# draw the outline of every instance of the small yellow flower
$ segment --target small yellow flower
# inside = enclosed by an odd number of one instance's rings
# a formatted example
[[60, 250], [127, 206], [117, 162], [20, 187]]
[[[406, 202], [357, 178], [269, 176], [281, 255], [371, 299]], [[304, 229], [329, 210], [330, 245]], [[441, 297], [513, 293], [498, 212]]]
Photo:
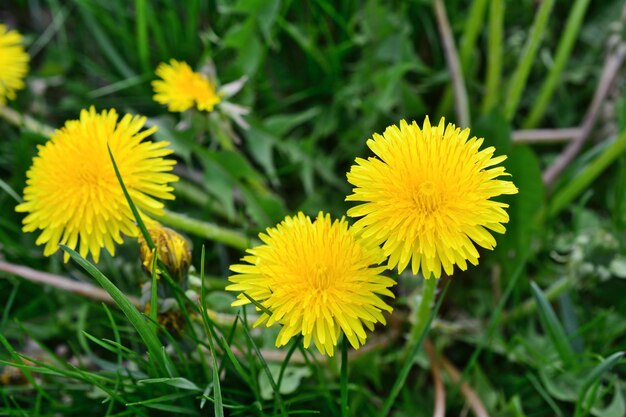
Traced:
[[35, 243], [45, 244], [44, 255], [48, 256], [56, 252], [60, 243], [74, 249], [80, 244], [79, 252], [85, 258], [89, 252], [97, 263], [102, 246], [114, 255], [114, 242], [121, 243], [121, 233], [136, 237], [137, 231], [132, 213], [116, 176], [107, 147], [108, 143], [124, 182], [134, 203], [143, 215], [160, 215], [164, 205], [155, 199], [173, 199], [172, 187], [167, 184], [179, 179], [170, 173], [176, 161], [163, 158], [173, 152], [166, 148], [168, 142], [151, 142], [144, 139], [155, 131], [156, 127], [141, 131], [147, 118], [127, 115], [118, 120], [119, 116], [115, 110], [104, 111], [98, 114], [93, 108], [81, 111], [79, 120], [67, 121], [64, 127], [56, 131], [45, 145], [38, 147], [39, 152], [27, 174], [27, 185], [24, 190], [24, 202], [16, 207], [16, 211], [29, 213], [23, 220], [25, 232], [43, 230]]
[[186, 62], [181, 62], [171, 59], [170, 64], [160, 63], [156, 70], [156, 75], [163, 79], [153, 81], [152, 84], [155, 94], [153, 98], [158, 103], [167, 105], [169, 111], [176, 112], [183, 112], [194, 106], [200, 110], [210, 112], [221, 100], [221, 96], [217, 93], [213, 83], [200, 73], [194, 72]]
[[6, 104], [7, 99], [12, 100], [16, 98], [16, 91], [24, 88], [24, 79], [28, 71], [28, 67], [29, 57], [22, 46], [22, 37], [17, 31], [9, 30], [4, 24], [0, 24], [0, 105]]
[[[355, 349], [365, 343], [367, 336], [363, 326], [373, 331], [375, 322], [386, 323], [382, 311], [391, 312], [391, 308], [378, 295], [394, 296], [388, 288], [395, 284], [394, 280], [380, 275], [385, 270], [385, 266], [376, 266], [386, 260], [379, 248], [364, 241], [350, 228], [345, 220], [331, 222], [330, 216], [319, 213], [315, 221], [301, 213], [293, 217], [288, 217], [274, 228], [269, 228], [259, 235], [264, 244], [248, 250], [242, 264], [232, 265], [230, 269], [237, 274], [228, 279], [235, 284], [226, 287], [231, 291], [241, 291], [264, 306], [272, 315], [262, 314], [255, 326], [265, 322], [268, 327], [276, 323], [283, 325], [276, 340], [276, 346], [283, 346], [294, 336], [300, 334], [304, 336], [304, 346], [308, 348], [312, 339], [320, 352], [332, 356], [341, 331]], [[242, 293], [232, 306], [244, 305], [250, 302]]]
[[[187, 272], [191, 264], [191, 250], [188, 241], [181, 235], [170, 228], [164, 227], [155, 221], [145, 223], [146, 227], [154, 244], [157, 251], [158, 258], [168, 269], [173, 278], [180, 280], [186, 277]], [[153, 252], [149, 247], [142, 235], [139, 235], [139, 242], [140, 256], [144, 269], [150, 274], [152, 273], [153, 259]]]
[[353, 226], [363, 232], [363, 237], [383, 246], [384, 254], [389, 257], [388, 266], [403, 271], [411, 261], [413, 275], [421, 269], [425, 278], [440, 277], [442, 268], [448, 274], [452, 274], [454, 264], [466, 271], [468, 261], [474, 265], [478, 263], [479, 254], [474, 244], [492, 250], [497, 243], [489, 231], [504, 233], [509, 218], [505, 210], [509, 205], [490, 199], [503, 194], [514, 194], [519, 192], [512, 182], [496, 179], [507, 174], [500, 164], [507, 156], [493, 157], [496, 148], [489, 147], [479, 151], [484, 139], [469, 138], [470, 129], [461, 130], [449, 123], [446, 128], [443, 117], [438, 126], [432, 127], [427, 117], [421, 130], [414, 121], [410, 126], [402, 119], [399, 128], [394, 125], [387, 128], [383, 135], [376, 134], [366, 143], [376, 156], [365, 160], [358, 157], [347, 176], [349, 182], [356, 187], [346, 200], [364, 202], [348, 210], [347, 215], [360, 218]]

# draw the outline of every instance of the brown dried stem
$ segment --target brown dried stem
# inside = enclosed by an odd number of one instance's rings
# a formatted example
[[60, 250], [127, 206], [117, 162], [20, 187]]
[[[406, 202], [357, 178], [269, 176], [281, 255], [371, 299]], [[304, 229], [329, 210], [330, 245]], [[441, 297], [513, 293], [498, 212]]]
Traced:
[[445, 388], [441, 378], [440, 365], [433, 345], [429, 338], [426, 338], [424, 346], [431, 365], [431, 372], [433, 377], [435, 396], [435, 400], [433, 417], [445, 417], [446, 406], [445, 399]]
[[454, 93], [455, 103], [455, 110], [457, 115], [458, 123], [461, 127], [469, 127], [470, 123], [470, 116], [467, 92], [458, 53], [448, 18], [443, 0], [434, 0], [434, 9], [437, 23], [443, 45], [445, 56], [450, 73]]
[[530, 129], [514, 131], [512, 135], [513, 141], [520, 144], [550, 144], [570, 141], [574, 138], [580, 136], [580, 128], [562, 128], [560, 129]]
[[[490, 417], [484, 405], [476, 393], [467, 382], [463, 382], [460, 388], [463, 395], [468, 403], [470, 408], [476, 417]], [[461, 380], [461, 372], [447, 359], [443, 353], [439, 353], [438, 358], [434, 358], [439, 362], [454, 384], [458, 384]], [[434, 352], [434, 347], [432, 343], [429, 339], [425, 339], [425, 349], [428, 351]]]
[[[620, 41], [613, 51], [607, 55], [599, 82], [592, 101], [584, 118], [578, 133], [557, 158], [553, 164], [547, 168], [543, 174], [543, 180], [547, 187], [552, 187], [560, 175], [579, 153], [588, 138], [595, 123], [599, 115], [601, 106], [607, 96], [615, 78], [621, 67], [626, 57], [626, 44]], [[622, 11], [621, 20], [626, 19], [626, 4]]]
[[[114, 304], [113, 300], [105, 290], [88, 283], [76, 281], [65, 277], [33, 269], [25, 266], [8, 263], [0, 260], [0, 271], [14, 275], [35, 283], [47, 285], [95, 300], [105, 302], [110, 304]], [[137, 307], [141, 306], [140, 300], [136, 297], [127, 295], [125, 296]]]

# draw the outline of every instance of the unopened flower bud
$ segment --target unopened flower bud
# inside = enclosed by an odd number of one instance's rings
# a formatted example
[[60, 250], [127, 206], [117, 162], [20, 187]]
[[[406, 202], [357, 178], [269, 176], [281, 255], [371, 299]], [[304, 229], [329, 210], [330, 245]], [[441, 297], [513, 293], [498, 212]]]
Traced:
[[[178, 280], [182, 280], [186, 275], [191, 263], [191, 252], [189, 243], [185, 238], [175, 231], [169, 228], [162, 226], [155, 222], [155, 224], [150, 226], [148, 230], [156, 249], [158, 259], [166, 266], [172, 277]], [[151, 275], [153, 261], [153, 251], [142, 236], [139, 237], [140, 256], [144, 269]]]

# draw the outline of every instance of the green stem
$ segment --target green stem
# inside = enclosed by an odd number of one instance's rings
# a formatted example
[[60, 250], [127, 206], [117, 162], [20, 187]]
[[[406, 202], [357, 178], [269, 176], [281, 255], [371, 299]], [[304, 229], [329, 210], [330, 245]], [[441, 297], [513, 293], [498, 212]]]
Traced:
[[341, 417], [348, 417], [348, 363], [348, 344], [347, 337], [344, 335], [342, 343], [341, 375], [340, 377], [341, 403]]
[[156, 219], [174, 228], [211, 240], [216, 241], [237, 249], [244, 250], [248, 248], [255, 241], [249, 238], [243, 233], [218, 226], [214, 224], [205, 222], [188, 217], [184, 215], [164, 210], [164, 214]]
[[237, 149], [233, 143], [232, 138], [225, 132], [230, 129], [224, 124], [226, 123], [223, 118], [221, 118], [217, 112], [210, 112], [207, 117], [209, 130], [210, 134], [217, 138], [219, 144], [222, 150], [229, 151], [236, 151]]
[[520, 61], [512, 78], [507, 96], [504, 113], [507, 120], [512, 120], [517, 110], [522, 93], [526, 85], [527, 79], [536, 55], [551, 12], [556, 0], [543, 0], [537, 13], [527, 40], [524, 47]]
[[425, 280], [423, 288], [422, 297], [416, 315], [416, 321], [412, 330], [408, 346], [409, 351], [404, 361], [403, 365], [393, 386], [383, 406], [383, 410], [379, 416], [386, 417], [389, 413], [406, 380], [411, 369], [415, 362], [415, 359], [430, 328], [432, 321], [436, 315], [449, 285], [451, 281], [447, 283], [434, 309], [432, 308], [432, 304], [435, 298], [438, 280], [433, 278]]
[[504, 18], [505, 2], [502, 0], [492, 0], [490, 5], [489, 26], [487, 64], [486, 83], [486, 89], [483, 104], [483, 113], [488, 112], [498, 101], [499, 97], [502, 68], [502, 42], [504, 35], [503, 27], [504, 23]]
[[182, 198], [200, 207], [206, 207], [210, 209], [212, 213], [233, 224], [240, 225], [244, 223], [244, 221], [241, 216], [236, 213], [232, 215], [215, 199], [206, 193], [206, 191], [200, 187], [190, 182], [183, 179], [181, 179], [173, 184], [175, 194], [177, 198]]
[[409, 342], [409, 347], [410, 347], [417, 343], [428, 323], [428, 321], [432, 308], [433, 303], [435, 298], [438, 280], [433, 278], [425, 279], [420, 304], [416, 313], [416, 321], [412, 329]]
[[623, 153], [626, 151], [626, 130], [620, 134], [617, 140], [611, 144], [596, 158], [592, 161], [571, 181], [566, 184], [553, 198], [548, 210], [548, 216], [552, 217], [556, 215], [573, 201], [583, 191], [608, 167]]
[[535, 127], [542, 117], [549, 102], [553, 94], [562, 72], [568, 60], [587, 8], [590, 0], [576, 0], [568, 17], [564, 32], [558, 45], [555, 60], [547, 77], [540, 88], [540, 92], [529, 115], [522, 126], [528, 129]]

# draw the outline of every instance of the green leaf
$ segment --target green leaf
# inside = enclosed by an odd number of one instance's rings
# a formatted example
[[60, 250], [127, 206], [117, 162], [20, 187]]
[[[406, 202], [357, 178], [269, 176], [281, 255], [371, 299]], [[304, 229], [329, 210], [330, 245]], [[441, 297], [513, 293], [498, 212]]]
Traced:
[[513, 147], [504, 164], [512, 177], [503, 179], [511, 180], [518, 187], [519, 193], [514, 195], [502, 197], [502, 200], [510, 204], [508, 211], [511, 221], [506, 225], [507, 231], [505, 238], [499, 239], [497, 250], [504, 255], [515, 253], [521, 248], [529, 247], [533, 237], [537, 235], [539, 226], [535, 221], [537, 214], [543, 206], [545, 191], [541, 176], [540, 164], [535, 154], [531, 148], [526, 146]]
[[266, 132], [252, 125], [246, 133], [247, 137], [245, 141], [246, 146], [249, 150], [251, 155], [261, 166], [269, 177], [273, 184], [279, 184], [274, 159], [274, 144], [275, 140], [273, 136]]
[[480, 117], [472, 127], [471, 135], [485, 139], [484, 146], [494, 146], [496, 149], [496, 155], [506, 155], [510, 154], [513, 147], [512, 134], [512, 130], [509, 123], [500, 112], [493, 110], [488, 113]]
[[161, 141], [165, 141], [170, 143], [171, 147], [175, 154], [183, 159], [187, 164], [191, 164], [191, 157], [195, 144], [192, 130], [176, 130], [175, 121], [173, 117], [168, 115], [148, 119], [146, 125], [147, 127], [157, 126], [158, 128], [154, 135], [155, 138]]
[[578, 399], [578, 394], [582, 385], [580, 375], [569, 372], [563, 372], [562, 370], [552, 367], [548, 367], [539, 369], [539, 374], [541, 381], [550, 395], [559, 401], [574, 402]]
[[[310, 377], [312, 374], [311, 370], [307, 367], [297, 367], [287, 366], [280, 386], [279, 392], [284, 395], [290, 394], [296, 391], [304, 378]], [[258, 379], [262, 399], [271, 400], [274, 396], [274, 392], [267, 376], [265, 373], [260, 373]], [[278, 364], [269, 364], [268, 366], [271, 374], [274, 380], [278, 380], [280, 374], [281, 366]]]
[[[205, 266], [205, 246], [202, 245], [200, 273], [201, 279], [201, 314], [209, 345], [212, 362], [212, 367], [213, 371], [212, 378], [212, 383], [214, 390], [214, 413], [216, 417], [224, 417], [223, 403], [220, 380], [220, 370], [218, 366], [215, 349], [212, 330], [210, 324], [207, 314], [206, 297], [204, 280], [205, 276], [204, 268]], [[208, 396], [208, 387], [204, 392], [203, 396]]]
[[[284, 402], [268, 365], [251, 335], [245, 324], [242, 328], [243, 328], [246, 336], [252, 347], [262, 366], [269, 381], [270, 385], [275, 397], [275, 399], [278, 404], [281, 411], [281, 416], [285, 417], [288, 415], [285, 406]], [[251, 298], [244, 293], [250, 300]]]

